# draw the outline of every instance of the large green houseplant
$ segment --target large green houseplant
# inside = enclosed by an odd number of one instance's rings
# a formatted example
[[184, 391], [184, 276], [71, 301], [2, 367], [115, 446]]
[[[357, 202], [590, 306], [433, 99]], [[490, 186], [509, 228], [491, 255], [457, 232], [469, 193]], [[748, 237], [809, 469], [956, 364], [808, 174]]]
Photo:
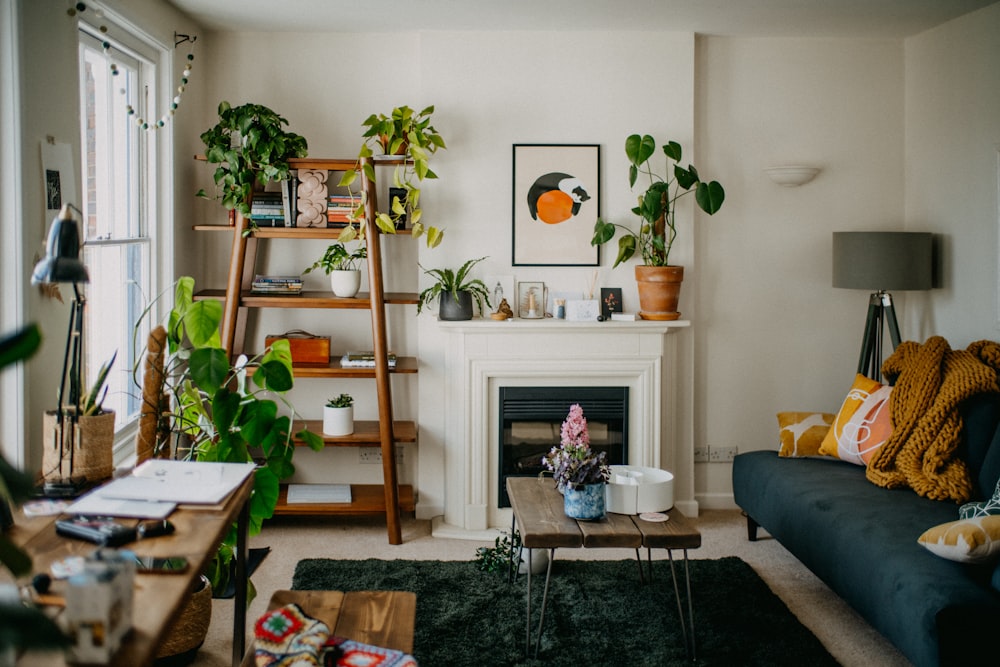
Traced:
[[[443, 231], [433, 226], [423, 226], [420, 204], [420, 183], [425, 179], [434, 179], [438, 177], [429, 167], [429, 157], [439, 149], [446, 149], [445, 141], [431, 124], [434, 105], [429, 106], [417, 112], [405, 105], [394, 108], [389, 114], [372, 114], [362, 124], [368, 128], [363, 135], [364, 141], [359, 152], [357, 167], [344, 173], [339, 185], [350, 186], [362, 172], [370, 182], [376, 182], [376, 170], [371, 160], [384, 156], [401, 158], [393, 168], [393, 186], [404, 191], [404, 197], [393, 196], [388, 212], [379, 212], [376, 217], [376, 225], [383, 233], [395, 233], [398, 223], [405, 219], [410, 225], [413, 236], [426, 235], [426, 247], [437, 247], [443, 238]], [[340, 235], [342, 240], [353, 238], [354, 232], [352, 226]], [[363, 200], [353, 216], [359, 219], [364, 215]]]
[[683, 267], [670, 265], [670, 253], [677, 234], [676, 208], [677, 200], [693, 191], [699, 208], [711, 216], [720, 209], [725, 199], [724, 187], [716, 181], [703, 181], [694, 165], [681, 166], [682, 148], [677, 141], [669, 141], [661, 147], [667, 172], [666, 179], [654, 172], [650, 162], [656, 151], [656, 142], [653, 136], [633, 134], [626, 138], [625, 150], [629, 163], [629, 184], [633, 190], [641, 173], [649, 182], [638, 198], [638, 205], [631, 211], [639, 217], [638, 229], [600, 219], [596, 222], [591, 244], [598, 245], [610, 242], [619, 231], [618, 251], [613, 267], [629, 260], [638, 250], [644, 263], [636, 268], [636, 278], [639, 283], [640, 315], [646, 319], [677, 319], [676, 305], [680, 282], [683, 278]]
[[[213, 176], [218, 191], [217, 196], [227, 209], [235, 209], [248, 218], [255, 183], [264, 186], [269, 182], [289, 179], [288, 157], [306, 157], [308, 147], [305, 137], [284, 130], [287, 120], [266, 106], [249, 103], [235, 107], [223, 100], [218, 107], [219, 122], [199, 136], [206, 146], [206, 161], [218, 165]], [[197, 192], [197, 196], [208, 197], [203, 189]]]
[[[185, 446], [174, 448], [199, 461], [228, 462], [257, 462], [250, 505], [249, 533], [254, 535], [260, 532], [263, 522], [272, 516], [279, 496], [279, 483], [293, 474], [294, 438], [302, 441], [318, 452], [324, 447], [319, 436], [305, 429], [293, 434], [292, 429], [295, 412], [283, 395], [293, 387], [291, 355], [288, 340], [278, 340], [263, 354], [252, 359], [240, 358], [231, 364], [228, 352], [221, 347], [219, 328], [222, 316], [221, 302], [211, 300], [193, 300], [194, 280], [183, 276], [176, 284], [173, 304], [166, 326], [166, 348], [159, 390], [167, 399], [168, 411], [160, 417], [168, 422], [165, 427], [175, 439], [184, 440]], [[215, 591], [226, 586], [235, 549], [235, 526], [224, 541], [207, 574]], [[279, 414], [279, 400], [284, 407], [287, 414]]]

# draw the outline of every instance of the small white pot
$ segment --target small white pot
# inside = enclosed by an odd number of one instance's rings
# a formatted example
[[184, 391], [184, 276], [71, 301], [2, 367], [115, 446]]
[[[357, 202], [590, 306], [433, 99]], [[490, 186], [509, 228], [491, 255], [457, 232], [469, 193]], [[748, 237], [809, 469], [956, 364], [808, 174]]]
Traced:
[[335, 296], [345, 298], [353, 297], [359, 292], [361, 281], [361, 270], [334, 270], [329, 273], [330, 278], [331, 288]]
[[354, 410], [353, 406], [343, 407], [334, 407], [324, 406], [323, 411], [323, 434], [333, 436], [343, 436], [352, 434], [354, 430]]

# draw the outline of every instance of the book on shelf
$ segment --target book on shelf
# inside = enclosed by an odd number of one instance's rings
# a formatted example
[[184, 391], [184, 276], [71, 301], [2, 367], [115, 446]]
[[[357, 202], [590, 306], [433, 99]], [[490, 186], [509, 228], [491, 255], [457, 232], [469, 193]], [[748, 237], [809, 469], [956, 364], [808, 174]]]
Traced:
[[350, 503], [352, 499], [350, 484], [289, 484], [287, 492], [287, 503], [292, 504], [323, 503]]
[[282, 204], [285, 221], [285, 225], [291, 227], [296, 225], [297, 209], [297, 171], [293, 170], [290, 174], [288, 179], [281, 181]]
[[286, 284], [297, 284], [301, 285], [303, 281], [302, 277], [297, 275], [275, 275], [255, 274], [253, 281], [255, 283]]
[[[341, 367], [350, 368], [374, 368], [376, 364], [375, 360], [374, 353], [370, 351], [363, 351], [359, 352], [347, 352], [341, 359]], [[387, 361], [389, 368], [395, 368], [397, 361], [397, 356], [393, 353], [388, 353], [387, 357]]]

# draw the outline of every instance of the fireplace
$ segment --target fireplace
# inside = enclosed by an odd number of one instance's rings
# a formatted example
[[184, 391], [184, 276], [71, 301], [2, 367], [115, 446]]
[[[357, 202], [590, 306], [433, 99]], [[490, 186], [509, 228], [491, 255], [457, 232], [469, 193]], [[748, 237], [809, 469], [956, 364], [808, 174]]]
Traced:
[[559, 444], [561, 427], [572, 404], [579, 404], [588, 423], [588, 429], [592, 449], [606, 453], [609, 464], [627, 464], [628, 420], [628, 386], [500, 386], [499, 391], [499, 453], [498, 508], [510, 507], [506, 491], [506, 478], [510, 476], [536, 476], [545, 469], [540, 460], [555, 445]]

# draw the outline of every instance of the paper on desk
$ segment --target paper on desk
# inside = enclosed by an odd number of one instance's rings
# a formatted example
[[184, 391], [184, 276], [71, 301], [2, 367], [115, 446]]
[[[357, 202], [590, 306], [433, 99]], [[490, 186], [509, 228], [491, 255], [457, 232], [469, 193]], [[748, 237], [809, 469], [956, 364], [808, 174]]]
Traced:
[[139, 500], [135, 499], [122, 499], [102, 496], [100, 488], [78, 499], [71, 505], [64, 509], [65, 513], [72, 514], [150, 519], [164, 519], [176, 508], [176, 503], [172, 502]]
[[255, 463], [229, 463], [182, 461], [151, 459], [136, 467], [131, 475], [116, 480], [98, 490], [102, 497], [130, 500], [163, 501], [193, 504], [216, 504], [221, 502], [255, 470]]

